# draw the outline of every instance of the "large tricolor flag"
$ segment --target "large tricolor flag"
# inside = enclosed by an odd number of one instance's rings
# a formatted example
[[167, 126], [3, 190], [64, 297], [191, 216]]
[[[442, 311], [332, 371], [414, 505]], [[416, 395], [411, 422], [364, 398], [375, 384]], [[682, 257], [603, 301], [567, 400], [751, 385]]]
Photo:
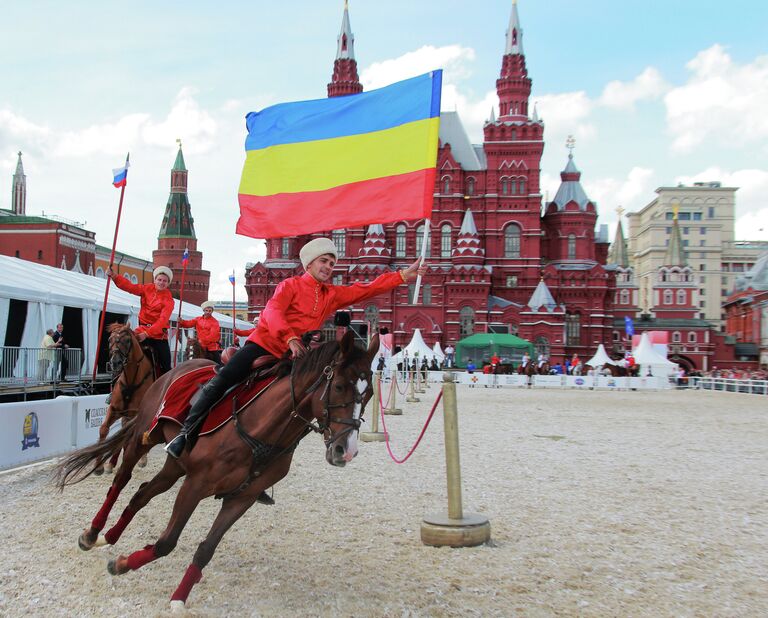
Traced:
[[280, 104], [247, 115], [246, 159], [239, 189], [240, 218], [236, 230], [238, 234], [260, 238], [276, 238], [374, 223], [381, 223], [431, 217], [438, 137], [442, 70], [437, 70], [377, 90], [343, 97]]

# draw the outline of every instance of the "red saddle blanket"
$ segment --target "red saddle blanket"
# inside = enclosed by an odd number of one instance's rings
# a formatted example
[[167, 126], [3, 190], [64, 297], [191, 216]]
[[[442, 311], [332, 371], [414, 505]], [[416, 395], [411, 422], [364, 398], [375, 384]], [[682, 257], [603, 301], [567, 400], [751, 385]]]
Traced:
[[[154, 418], [148, 433], [152, 431], [160, 420], [168, 420], [182, 425], [191, 407], [190, 401], [200, 387], [214, 376], [215, 365], [200, 368], [181, 375], [172, 382], [165, 395]], [[200, 435], [212, 433], [232, 419], [232, 401], [236, 396], [239, 406], [258, 396], [275, 381], [276, 376], [269, 376], [262, 379], [241, 384], [230, 392], [211, 409], [200, 431]]]

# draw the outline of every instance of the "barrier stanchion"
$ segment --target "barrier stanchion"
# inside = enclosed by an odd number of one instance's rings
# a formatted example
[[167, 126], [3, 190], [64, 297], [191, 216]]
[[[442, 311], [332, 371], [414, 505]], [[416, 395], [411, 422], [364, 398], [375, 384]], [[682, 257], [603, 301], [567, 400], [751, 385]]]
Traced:
[[416, 391], [414, 378], [416, 373], [412, 371], [411, 374], [409, 393], [405, 402], [412, 403], [420, 402], [420, 399], [415, 396]]
[[397, 408], [396, 404], [397, 390], [398, 392], [397, 383], [397, 372], [395, 372], [392, 379], [391, 384], [391, 391], [390, 389], [391, 400], [389, 406], [382, 409], [382, 414], [395, 415], [402, 415], [402, 409]]
[[373, 404], [371, 416], [371, 431], [367, 432], [361, 432], [360, 439], [364, 442], [386, 441], [386, 433], [378, 431], [378, 426], [380, 406], [381, 372], [376, 370], [374, 377], [373, 386], [373, 396], [372, 398]]
[[422, 372], [420, 368], [417, 368], [416, 374], [416, 385], [415, 392], [421, 394], [425, 394], [426, 392]]
[[434, 546], [466, 547], [479, 545], [490, 540], [490, 523], [484, 516], [472, 513], [464, 513], [462, 505], [456, 388], [453, 373], [447, 371], [444, 375], [443, 390], [443, 400], [448, 502], [448, 513], [431, 514], [425, 517], [421, 526], [421, 539], [424, 544]]

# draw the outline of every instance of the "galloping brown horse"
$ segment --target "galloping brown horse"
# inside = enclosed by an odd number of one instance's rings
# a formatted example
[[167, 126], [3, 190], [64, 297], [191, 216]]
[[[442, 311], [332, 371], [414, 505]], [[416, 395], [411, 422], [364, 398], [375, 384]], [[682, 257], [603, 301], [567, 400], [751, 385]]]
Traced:
[[[131, 418], [137, 414], [141, 401], [155, 380], [153, 362], [144, 352], [129, 324], [114, 323], [107, 327], [110, 333], [108, 342], [109, 356], [109, 365], [112, 375], [113, 386], [111, 400], [99, 430], [99, 442], [106, 440], [110, 428], [117, 420]], [[98, 465], [94, 471], [97, 475], [102, 473], [105, 467], [110, 473], [114, 464], [110, 461], [104, 466]], [[146, 465], [146, 458], [142, 464]]]
[[[365, 404], [372, 394], [370, 365], [379, 348], [378, 336], [374, 336], [366, 352], [355, 347], [353, 334], [349, 331], [340, 342], [333, 341], [323, 344], [292, 364], [284, 360], [278, 368], [291, 373], [278, 378], [260, 397], [251, 399], [239, 410], [239, 414], [215, 432], [201, 436], [195, 448], [176, 460], [167, 456], [164, 466], [154, 478], [140, 487], [118, 521], [104, 536], [106, 543], [114, 544], [135, 514], [155, 496], [167, 490], [182, 476], [187, 475], [178, 493], [169, 523], [155, 544], [108, 562], [108, 571], [114, 575], [125, 574], [173, 551], [184, 527], [201, 500], [214, 494], [222, 498], [222, 507], [205, 540], [201, 543], [172, 598], [172, 606], [183, 605], [226, 531], [249, 509], [263, 491], [282, 479], [289, 470], [294, 450], [302, 438], [314, 430], [325, 437], [327, 463], [342, 467], [357, 455], [357, 436]], [[75, 452], [59, 465], [59, 486], [63, 487], [87, 477], [90, 463], [106, 458], [117, 449], [123, 449], [124, 457], [105, 502], [90, 527], [80, 538], [80, 548], [91, 549], [119, 493], [129, 480], [133, 464], [156, 444], [172, 439], [179, 432], [176, 424], [161, 420], [149, 433], [155, 413], [171, 383], [175, 378], [211, 363], [204, 361], [192, 361], [179, 366], [158, 380], [143, 401], [138, 416], [124, 424], [122, 429], [104, 442]]]

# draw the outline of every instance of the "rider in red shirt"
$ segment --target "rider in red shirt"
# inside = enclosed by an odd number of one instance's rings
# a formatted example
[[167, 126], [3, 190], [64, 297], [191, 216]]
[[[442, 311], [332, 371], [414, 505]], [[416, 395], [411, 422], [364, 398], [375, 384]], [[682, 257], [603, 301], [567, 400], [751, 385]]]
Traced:
[[258, 324], [246, 343], [218, 373], [201, 389], [199, 397], [191, 409], [179, 435], [166, 445], [165, 450], [173, 457], [181, 457], [188, 440], [192, 443], [210, 408], [228, 388], [245, 379], [251, 371], [252, 361], [268, 353], [278, 357], [290, 351], [293, 358], [299, 358], [307, 352], [300, 338], [306, 332], [319, 329], [328, 317], [338, 310], [360, 301], [388, 291], [426, 271], [419, 259], [406, 269], [382, 274], [370, 283], [356, 283], [349, 286], [335, 286], [326, 282], [331, 278], [337, 258], [337, 250], [332, 240], [325, 238], [316, 238], [301, 248], [300, 258], [306, 273], [285, 280], [279, 284], [260, 316]]
[[221, 352], [220, 339], [221, 335], [219, 322], [212, 316], [214, 304], [212, 301], [205, 301], [201, 306], [204, 315], [190, 320], [179, 319], [179, 326], [183, 328], [195, 328], [199, 344], [205, 352], [207, 358], [217, 363], [221, 363]]
[[138, 340], [153, 348], [155, 352], [159, 366], [158, 375], [169, 371], [171, 367], [171, 356], [168, 341], [168, 330], [170, 326], [170, 320], [174, 307], [174, 301], [168, 288], [174, 274], [168, 267], [160, 266], [153, 271], [154, 283], [142, 284], [134, 284], [127, 279], [113, 272], [111, 267], [107, 270], [107, 274], [118, 288], [140, 297], [141, 301], [141, 306], [138, 318], [139, 324], [135, 331]]

